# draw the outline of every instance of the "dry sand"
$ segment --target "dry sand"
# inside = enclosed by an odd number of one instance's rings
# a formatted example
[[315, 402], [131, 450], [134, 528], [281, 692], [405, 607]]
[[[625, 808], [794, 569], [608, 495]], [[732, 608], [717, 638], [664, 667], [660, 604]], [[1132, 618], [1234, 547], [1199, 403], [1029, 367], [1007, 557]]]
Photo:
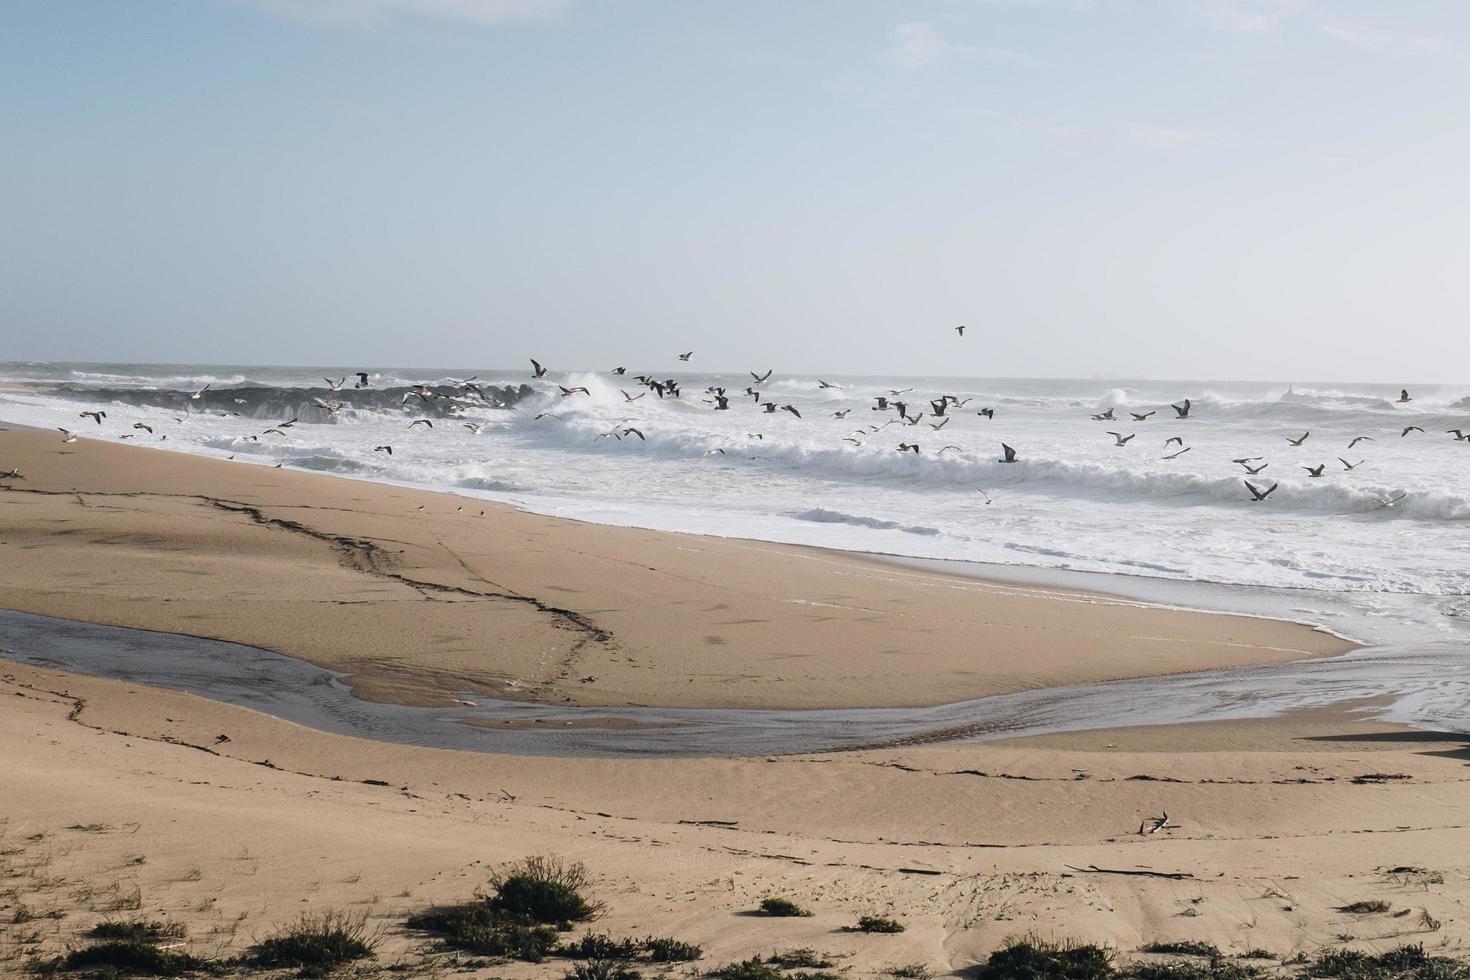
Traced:
[[[1456, 948], [1468, 938], [1470, 782], [1465, 741], [1366, 723], [1345, 709], [1261, 722], [1118, 730], [989, 743], [752, 760], [547, 760], [410, 748], [329, 735], [189, 695], [0, 663], [0, 975], [15, 972], [29, 951], [57, 952], [105, 915], [147, 914], [181, 921], [200, 951], [235, 951], [306, 909], [355, 908], [386, 930], [380, 962], [418, 961], [423, 939], [403, 932], [403, 916], [429, 903], [467, 898], [496, 863], [543, 852], [586, 862], [610, 911], [594, 928], [616, 935], [671, 935], [706, 946], [702, 967], [779, 949], [815, 947], [856, 977], [915, 961], [946, 972], [972, 965], [1006, 937], [1028, 932], [1108, 942], [1124, 952], [1152, 940], [1206, 939], [1229, 951], [1315, 952], [1326, 946]], [[450, 682], [600, 703], [782, 704], [919, 703], [1034, 685], [1329, 652], [1337, 641], [1281, 624], [1163, 612], [1086, 597], [907, 573], [819, 552], [580, 525], [489, 509], [485, 519], [455, 517], [453, 498], [81, 442], [62, 458], [51, 436], [0, 433], [0, 468], [21, 465], [25, 492], [2, 492], [0, 606], [258, 643], [350, 669], [373, 695], [433, 698]], [[785, 895], [813, 910], [811, 919], [770, 919], [742, 914], [767, 895]], [[575, 612], [611, 635], [610, 642], [529, 602], [443, 590], [532, 597]], [[898, 917], [909, 929], [893, 937], [842, 931], [864, 913]], [[560, 977], [565, 965], [487, 965], [464, 976]], [[1354, 916], [1336, 907], [1372, 897], [1390, 902], [1389, 912]], [[1140, 836], [1139, 824], [1167, 809], [1170, 828]], [[1092, 867], [1188, 875], [1165, 878], [1076, 871]], [[790, 598], [829, 602], [819, 617]], [[724, 647], [679, 640], [723, 635]], [[1145, 657], [1132, 636], [1154, 637]]]

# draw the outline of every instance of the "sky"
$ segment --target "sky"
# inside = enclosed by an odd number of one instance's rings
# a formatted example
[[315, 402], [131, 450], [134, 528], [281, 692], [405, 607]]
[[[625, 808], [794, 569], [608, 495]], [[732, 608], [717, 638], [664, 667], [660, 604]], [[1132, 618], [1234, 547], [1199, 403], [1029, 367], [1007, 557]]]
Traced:
[[687, 349], [703, 370], [1004, 376], [1459, 382], [1470, 357], [1470, 4], [1461, 0], [91, 0], [10, 0], [0, 5], [0, 359], [275, 364], [514, 366], [531, 356], [557, 368], [665, 367]]

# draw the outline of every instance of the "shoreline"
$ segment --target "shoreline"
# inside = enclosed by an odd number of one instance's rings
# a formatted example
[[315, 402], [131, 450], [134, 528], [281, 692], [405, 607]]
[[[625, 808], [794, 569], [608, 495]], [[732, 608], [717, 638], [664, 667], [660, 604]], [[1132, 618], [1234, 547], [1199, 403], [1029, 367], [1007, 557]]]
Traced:
[[[408, 704], [444, 704], [461, 692], [578, 705], [781, 709], [926, 707], [1039, 688], [1333, 656], [1356, 646], [1309, 626], [1231, 614], [1170, 609], [1116, 597], [904, 569], [868, 555], [599, 525], [487, 504], [483, 517], [463, 515], [464, 496], [269, 467], [231, 467], [207, 457], [87, 440], [63, 448], [49, 434], [16, 429], [0, 434], [6, 454], [27, 478], [9, 483], [12, 540], [30, 539], [12, 559], [28, 565], [27, 581], [0, 589], [0, 606], [30, 613], [198, 636], [262, 647], [347, 674], [358, 697]], [[59, 538], [36, 530], [49, 524], [64, 531]], [[89, 495], [109, 508], [88, 508]], [[407, 646], [426, 648], [405, 659]]]

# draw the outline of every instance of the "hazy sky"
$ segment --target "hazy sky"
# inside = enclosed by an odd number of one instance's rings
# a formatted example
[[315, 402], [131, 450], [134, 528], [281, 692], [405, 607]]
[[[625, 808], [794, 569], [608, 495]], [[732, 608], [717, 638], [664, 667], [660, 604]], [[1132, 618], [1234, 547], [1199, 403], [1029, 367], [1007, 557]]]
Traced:
[[672, 354], [692, 348], [704, 369], [1007, 375], [1461, 381], [1470, 357], [1470, 3], [1465, 0], [474, 0], [8, 0], [0, 5], [0, 359], [511, 366], [532, 355], [556, 367], [672, 367]]

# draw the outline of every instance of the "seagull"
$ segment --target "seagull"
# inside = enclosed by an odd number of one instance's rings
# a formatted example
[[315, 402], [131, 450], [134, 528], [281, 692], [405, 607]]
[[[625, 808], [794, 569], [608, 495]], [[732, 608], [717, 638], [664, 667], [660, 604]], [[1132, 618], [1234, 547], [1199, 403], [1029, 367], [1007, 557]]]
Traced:
[[1401, 389], [1401, 393], [1397, 402], [1401, 404], [1409, 402], [1413, 400], [1406, 389]]
[[889, 406], [887, 397], [881, 396], [873, 396], [877, 404], [872, 410], [877, 411], [887, 410]]
[[259, 437], [255, 435], [246, 435], [248, 436], [239, 437], [241, 441], [248, 441], [257, 442], [259, 441]]
[[385, 452], [390, 456], [394, 455], [391, 445], [382, 445], [375, 447], [374, 452]]
[[243, 405], [247, 404], [247, 400], [242, 398], [233, 398], [232, 401], [235, 404], [239, 405]]
[[685, 362], [688, 362], [691, 358], [694, 351], [690, 351], [678, 355], [678, 360]]
[[1105, 412], [1091, 415], [1091, 419], [1095, 421], [1104, 420], [1114, 420], [1114, 408], [1109, 407]]
[[621, 376], [626, 374], [626, 367], [620, 366], [612, 369], [611, 373]]
[[0, 472], [0, 479], [24, 479], [19, 468], [15, 468], [8, 471]]
[[1142, 421], [1146, 420], [1156, 413], [1156, 410], [1152, 410], [1146, 413], [1139, 413], [1131, 412], [1129, 413], [1134, 421]]
[[1414, 425], [1411, 425], [1404, 428], [1401, 433], [1401, 438], [1406, 436], [1411, 431], [1417, 431], [1423, 434], [1424, 430], [1422, 428]]
[[358, 381], [354, 383], [354, 388], [358, 389], [362, 389], [370, 387], [368, 375], [366, 372], [356, 372], [356, 374]]
[[845, 419], [852, 409], [848, 408], [833, 413], [833, 418]]
[[766, 402], [761, 406], [768, 415], [775, 412], [780, 408], [773, 402]]
[[330, 391], [335, 392], [341, 390], [346, 380], [345, 374], [342, 378], [335, 381], [327, 377], [324, 377], [324, 381], [328, 384]]
[[104, 411], [84, 411], [79, 413], [79, 417], [92, 417], [99, 426], [103, 420], [108, 414]]
[[984, 496], [986, 505], [989, 505], [993, 503], [995, 498], [992, 497], [986, 490], [977, 488], [976, 492]]
[[798, 409], [794, 406], [789, 404], [781, 406], [781, 410], [789, 412], [798, 418], [802, 417]]
[[1115, 439], [1115, 447], [1124, 447], [1128, 442], [1134, 438], [1136, 434], [1131, 434], [1125, 437], [1119, 433], [1110, 431], [1106, 434], [1112, 435]]
[[646, 441], [644, 434], [639, 429], [632, 427], [625, 427], [622, 431], [622, 436], [635, 435], [642, 441]]
[[1171, 406], [1176, 412], [1178, 418], [1185, 418], [1189, 416], [1192, 405], [1190, 399], [1186, 398], [1181, 404], [1171, 404]]
[[986, 408], [978, 411], [976, 416], [982, 416], [987, 418], [993, 420], [995, 410], [992, 408]]
[[191, 393], [189, 397], [192, 400], [199, 400], [204, 392], [210, 388], [210, 384], [207, 384], [200, 389]]
[[1293, 447], [1299, 447], [1306, 441], [1310, 434], [1310, 430], [1302, 434], [1299, 438], [1293, 439], [1287, 436], [1287, 440]]
[[1304, 466], [1302, 468], [1308, 472], [1310, 477], [1315, 478], [1321, 478], [1326, 464], [1319, 464], [1316, 468]]
[[585, 387], [575, 387], [569, 388], [564, 386], [558, 385], [562, 396], [565, 397], [579, 393], [590, 397], [590, 391]]
[[1269, 466], [1269, 463], [1263, 463], [1259, 466], [1253, 468], [1248, 465], [1243, 463], [1243, 467], [1248, 475], [1255, 475], [1259, 473]]
[[539, 420], [548, 417], [560, 420], [561, 416], [555, 414], [550, 412], [544, 412], [535, 416], [532, 420]]
[[279, 429], [275, 428], [269, 428], [262, 433], [262, 435], [272, 434], [272, 433], [284, 436], [286, 433]]
[[633, 402], [646, 396], [647, 392], [641, 393], [635, 396], [630, 394], [624, 390], [619, 389], [624, 397], [626, 402]]
[[292, 427], [299, 421], [299, 417], [294, 417], [290, 420], [276, 424], [282, 429]]
[[905, 443], [901, 443], [898, 447], [897, 451], [901, 453], [907, 451], [911, 451], [917, 456], [920, 452], [920, 448], [918, 443], [911, 444]]
[[462, 423], [463, 427], [469, 430], [472, 434], [477, 435], [481, 434], [488, 425], [488, 421], [482, 421], [477, 423]]
[[957, 451], [962, 451], [960, 447], [952, 445], [948, 445], [940, 449], [936, 455], [942, 455], [944, 452], [952, 450]]
[[962, 324], [954, 328], [957, 333], [960, 337], [963, 337], [966, 327]]
[[819, 389], [840, 389], [841, 386], [824, 381], [826, 380], [819, 379]]
[[529, 361], [533, 366], [534, 373], [533, 377], [538, 379], [543, 377], [548, 371], [538, 362], [533, 358]]
[[941, 429], [951, 421], [950, 417], [945, 417], [943, 420], [937, 423], [929, 423], [931, 427], [937, 431], [937, 430]]
[[145, 423], [137, 422], [132, 425], [132, 428], [136, 430], [142, 430], [146, 431], [150, 434], [153, 434], [153, 428]]
[[1279, 485], [1274, 483], [1271, 487], [1263, 491], [1252, 484], [1248, 481], [1244, 481], [1245, 486], [1251, 493], [1254, 501], [1264, 501], [1270, 494], [1276, 490]]
[[1381, 508], [1391, 508], [1397, 503], [1406, 497], [1406, 493], [1401, 493], [1397, 496], [1392, 498], [1374, 498]]
[[1339, 456], [1339, 461], [1343, 463], [1346, 471], [1351, 471], [1360, 466], [1366, 461], [1361, 459], [1358, 463], [1350, 463], [1346, 460], [1340, 457]]
[[1255, 462], [1264, 459], [1264, 457], [1245, 457], [1231, 460], [1238, 464], [1245, 465], [1251, 462]]
[[706, 451], [705, 456], [716, 455], [725, 455], [725, 450], [721, 448], [717, 448]]
[[1455, 441], [1464, 441], [1470, 437], [1462, 433], [1462, 430], [1458, 429], [1453, 429], [1451, 430], [1446, 430], [1446, 434], [1453, 434], [1455, 438]]
[[1183, 444], [1182, 437], [1174, 436], [1165, 440], [1164, 444], [1165, 448], [1172, 444], [1179, 444], [1182, 448]]
[[[769, 369], [764, 375], [760, 375], [754, 372], [749, 372], [754, 381], [754, 383], [758, 385], [763, 383], [769, 379], [773, 373], [773, 369]], [[686, 357], [682, 359], [687, 359], [687, 355]]]
[[314, 403], [328, 413], [329, 416], [335, 416], [340, 409], [344, 407], [343, 403], [329, 403], [317, 398], [313, 398]]
[[431, 420], [427, 419], [416, 419], [409, 424], [408, 428], [411, 429], [420, 424], [425, 425], [430, 428], [433, 428], [433, 424]]
[[62, 441], [63, 444], [68, 444], [77, 441], [78, 437], [76, 434], [64, 428], [58, 428], [64, 437]]
[[1172, 454], [1162, 457], [1163, 460], [1172, 460], [1177, 458], [1190, 451], [1191, 451], [1192, 447], [1184, 447]]
[[1004, 454], [1004, 458], [996, 461], [1003, 463], [1014, 463], [1017, 461], [1015, 449], [1006, 444], [1002, 443], [1002, 447]]
[[447, 378], [451, 385], [459, 389], [478, 388], [474, 383], [478, 376], [472, 376], [466, 379]]
[[915, 390], [911, 387], [906, 389], [896, 390], [890, 390], [889, 394], [895, 397]]
[[1351, 440], [1347, 447], [1349, 449], [1353, 448], [1359, 443], [1363, 441], [1377, 441], [1372, 438], [1374, 437], [1362, 436], [1358, 436]]

